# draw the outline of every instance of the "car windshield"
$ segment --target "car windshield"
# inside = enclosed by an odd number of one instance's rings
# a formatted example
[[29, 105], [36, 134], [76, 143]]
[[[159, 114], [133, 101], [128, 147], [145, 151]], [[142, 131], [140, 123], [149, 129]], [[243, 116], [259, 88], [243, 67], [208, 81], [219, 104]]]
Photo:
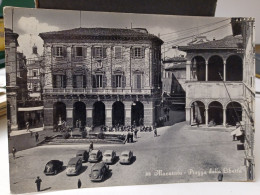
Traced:
[[68, 165], [68, 167], [73, 168], [76, 166], [74, 165]]
[[105, 154], [104, 156], [110, 157], [112, 155], [110, 154]]

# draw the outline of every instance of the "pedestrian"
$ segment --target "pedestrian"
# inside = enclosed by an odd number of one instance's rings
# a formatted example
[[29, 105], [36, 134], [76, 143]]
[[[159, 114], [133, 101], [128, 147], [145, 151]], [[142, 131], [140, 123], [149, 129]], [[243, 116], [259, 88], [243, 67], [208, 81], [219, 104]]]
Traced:
[[39, 135], [37, 131], [35, 134], [35, 137], [37, 143], [39, 140]]
[[13, 159], [15, 159], [16, 149], [14, 146], [12, 149]]
[[135, 137], [136, 138], [137, 138], [137, 134], [138, 130], [136, 127], [134, 131]]
[[154, 131], [154, 137], [157, 137], [157, 130], [155, 126]]
[[82, 184], [80, 179], [78, 179], [78, 188], [82, 188], [81, 187]]
[[29, 130], [29, 122], [27, 120], [26, 125], [27, 133]]
[[91, 140], [89, 148], [89, 152], [93, 150], [93, 142]]
[[41, 183], [42, 181], [38, 175], [37, 178], [35, 181], [37, 188], [38, 193], [40, 190]]

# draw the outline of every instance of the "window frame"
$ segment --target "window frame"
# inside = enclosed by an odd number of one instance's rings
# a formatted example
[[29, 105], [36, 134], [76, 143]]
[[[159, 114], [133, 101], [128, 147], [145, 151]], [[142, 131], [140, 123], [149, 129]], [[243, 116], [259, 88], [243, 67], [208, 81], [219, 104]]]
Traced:
[[[133, 50], [133, 57], [136, 58], [142, 58], [142, 47], [134, 47]], [[139, 52], [137, 51], [136, 53], [136, 50], [139, 50]], [[136, 55], [137, 54], [139, 55]]]
[[96, 79], [96, 88], [103, 88], [103, 81], [104, 77], [103, 79], [103, 74], [97, 74], [95, 75]]
[[[81, 46], [76, 46], [75, 49], [75, 57], [83, 57], [83, 47]], [[81, 49], [81, 55], [78, 55], [78, 49]]]
[[55, 56], [58, 57], [63, 57], [64, 53], [63, 55], [63, 47], [61, 46], [55, 46]]

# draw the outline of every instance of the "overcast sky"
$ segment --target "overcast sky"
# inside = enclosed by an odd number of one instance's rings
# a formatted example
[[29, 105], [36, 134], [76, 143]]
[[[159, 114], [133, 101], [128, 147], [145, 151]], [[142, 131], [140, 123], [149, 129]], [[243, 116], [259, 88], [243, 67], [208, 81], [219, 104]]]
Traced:
[[[19, 46], [18, 51], [23, 52], [28, 59], [32, 51], [32, 47], [34, 44], [38, 46], [39, 54], [42, 54], [43, 46], [43, 40], [37, 35], [42, 32], [54, 31], [84, 27], [125, 28], [131, 28], [131, 23], [133, 28], [137, 27], [142, 28], [146, 28], [150, 33], [158, 36], [160, 33], [160, 37], [165, 43], [161, 49], [167, 51], [165, 56], [172, 57], [176, 52], [169, 49], [174, 45], [184, 45], [192, 40], [191, 38], [180, 40], [180, 38], [184, 38], [193, 35], [203, 34], [207, 36], [210, 41], [214, 38], [219, 39], [232, 34], [230, 22], [230, 19], [226, 18], [206, 17], [173, 16], [161, 15], [138, 14], [120, 13], [92, 12], [85, 12], [71, 11], [39, 9], [23, 8], [14, 8], [12, 18], [12, 8], [5, 8], [4, 12], [5, 26], [7, 28], [13, 29], [13, 31], [19, 34], [18, 42]], [[203, 33], [209, 31], [211, 32], [204, 34]], [[174, 41], [179, 40], [179, 43]], [[182, 32], [175, 32], [181, 30]]]

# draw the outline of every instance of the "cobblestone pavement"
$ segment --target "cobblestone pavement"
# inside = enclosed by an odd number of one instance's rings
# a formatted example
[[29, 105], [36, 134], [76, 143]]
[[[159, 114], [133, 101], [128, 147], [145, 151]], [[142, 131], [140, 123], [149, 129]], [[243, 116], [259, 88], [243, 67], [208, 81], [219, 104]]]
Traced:
[[94, 187], [124, 185], [133, 185], [182, 182], [217, 181], [218, 170], [223, 170], [223, 181], [243, 181], [246, 179], [245, 168], [243, 164], [244, 151], [239, 151], [235, 148], [238, 142], [233, 142], [229, 132], [221, 128], [207, 129], [187, 126], [184, 122], [167, 127], [158, 128], [158, 136], [155, 138], [152, 132], [139, 132], [138, 137], [135, 143], [128, 143], [124, 145], [117, 144], [115, 145], [93, 145], [97, 148], [104, 152], [107, 149], [114, 149], [118, 155], [124, 150], [133, 150], [135, 156], [134, 161], [131, 165], [122, 165], [118, 162], [110, 166], [111, 173], [104, 182], [94, 183], [89, 180], [89, 175], [92, 164], [87, 162], [83, 164], [83, 169], [78, 176], [67, 177], [65, 171], [63, 171], [55, 176], [44, 176], [43, 171], [44, 167], [47, 162], [52, 159], [58, 159], [63, 161], [66, 166], [71, 157], [75, 156], [77, 150], [82, 149], [87, 149], [89, 145], [49, 145], [37, 147], [21, 151], [17, 153], [17, 159], [13, 159], [10, 154], [10, 175], [11, 191], [14, 193], [23, 193], [36, 191], [36, 187], [34, 182], [37, 176], [42, 177], [42, 190], [52, 190], [73, 189], [77, 188], [77, 180], [81, 179], [82, 183], [82, 187]]

